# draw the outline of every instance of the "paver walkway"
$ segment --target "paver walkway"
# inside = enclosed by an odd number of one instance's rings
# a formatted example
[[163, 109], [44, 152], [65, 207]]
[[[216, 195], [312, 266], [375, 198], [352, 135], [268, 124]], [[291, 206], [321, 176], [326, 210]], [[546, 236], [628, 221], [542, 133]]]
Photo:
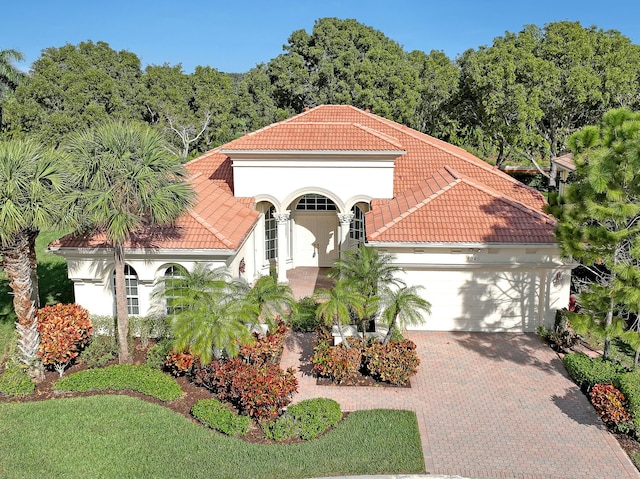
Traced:
[[425, 332], [410, 332], [405, 335], [417, 344], [421, 362], [418, 374], [411, 380], [412, 388], [353, 387], [317, 386], [314, 378], [309, 375], [310, 367], [306, 359], [310, 356], [312, 335], [307, 333], [294, 333], [287, 339], [281, 365], [296, 369], [300, 386], [295, 401], [316, 397], [327, 397], [337, 400], [345, 411], [380, 408], [408, 409], [416, 411], [427, 473], [457, 475], [475, 478], [640, 478], [640, 475], [612, 435], [608, 433], [586, 399], [565, 373], [563, 365], [552, 350], [534, 334]]

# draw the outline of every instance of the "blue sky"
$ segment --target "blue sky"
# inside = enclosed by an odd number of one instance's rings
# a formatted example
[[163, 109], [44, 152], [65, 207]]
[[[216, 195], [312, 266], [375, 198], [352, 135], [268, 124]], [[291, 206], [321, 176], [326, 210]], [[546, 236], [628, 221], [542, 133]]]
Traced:
[[196, 65], [210, 66], [226, 72], [243, 72], [280, 54], [291, 32], [298, 29], [311, 30], [316, 19], [324, 17], [352, 18], [381, 31], [409, 51], [416, 49], [425, 51], [442, 50], [453, 59], [466, 49], [491, 44], [494, 37], [503, 35], [505, 31], [518, 32], [526, 24], [540, 25], [559, 20], [579, 21], [585, 26], [595, 25], [601, 28], [618, 30], [640, 44], [640, 3], [636, 0], [620, 0], [616, 2], [561, 0], [513, 0], [509, 1], [471, 0], [434, 1], [430, 0], [273, 0], [269, 1], [163, 0], [9, 0], [2, 7], [3, 16], [0, 28], [0, 49], [12, 48], [22, 51], [27, 60], [18, 66], [26, 71], [45, 48], [62, 46], [67, 43], [76, 44], [84, 40], [104, 41], [117, 50], [128, 50], [139, 56], [144, 64], [181, 63], [185, 72], [191, 72]]

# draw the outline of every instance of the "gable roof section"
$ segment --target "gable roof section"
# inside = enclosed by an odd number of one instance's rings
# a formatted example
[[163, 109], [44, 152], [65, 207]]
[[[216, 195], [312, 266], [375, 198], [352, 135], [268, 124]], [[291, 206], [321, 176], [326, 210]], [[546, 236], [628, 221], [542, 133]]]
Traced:
[[403, 148], [396, 138], [357, 123], [341, 122], [333, 122], [297, 122], [293, 123], [283, 122], [274, 124], [252, 133], [248, 134], [225, 145], [221, 151], [225, 152], [256, 150], [287, 151], [395, 151], [402, 152]]
[[432, 177], [421, 182], [412, 189], [391, 200], [378, 200], [372, 204], [372, 209], [366, 213], [365, 221], [368, 240], [376, 242], [429, 243], [524, 243], [555, 244], [554, 221], [545, 215], [529, 208], [458, 173], [453, 169], [445, 167]]

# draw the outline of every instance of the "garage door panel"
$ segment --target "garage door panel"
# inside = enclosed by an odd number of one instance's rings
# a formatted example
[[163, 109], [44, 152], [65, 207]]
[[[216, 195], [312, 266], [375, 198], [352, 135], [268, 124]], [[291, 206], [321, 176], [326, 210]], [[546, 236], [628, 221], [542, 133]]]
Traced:
[[407, 271], [407, 283], [424, 285], [423, 295], [432, 305], [432, 314], [426, 317], [425, 325], [414, 329], [477, 331], [536, 331], [538, 312], [537, 293], [539, 284], [536, 271], [503, 271], [475, 270], [473, 271]]

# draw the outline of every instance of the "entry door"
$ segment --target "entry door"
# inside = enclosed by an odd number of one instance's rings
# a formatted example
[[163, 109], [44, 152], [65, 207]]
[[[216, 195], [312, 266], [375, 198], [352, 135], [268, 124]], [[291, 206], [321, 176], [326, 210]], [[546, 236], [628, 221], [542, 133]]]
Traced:
[[295, 218], [296, 227], [295, 232], [296, 252], [295, 262], [298, 266], [332, 267], [334, 260], [338, 258], [338, 220], [335, 212], [306, 212], [296, 211]]

